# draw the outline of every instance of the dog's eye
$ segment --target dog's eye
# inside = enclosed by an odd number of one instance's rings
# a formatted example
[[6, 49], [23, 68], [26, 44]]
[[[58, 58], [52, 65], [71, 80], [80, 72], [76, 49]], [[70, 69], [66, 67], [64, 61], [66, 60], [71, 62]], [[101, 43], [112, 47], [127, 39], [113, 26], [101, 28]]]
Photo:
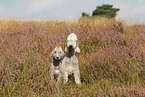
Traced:
[[53, 52], [56, 53], [56, 52], [57, 51]]

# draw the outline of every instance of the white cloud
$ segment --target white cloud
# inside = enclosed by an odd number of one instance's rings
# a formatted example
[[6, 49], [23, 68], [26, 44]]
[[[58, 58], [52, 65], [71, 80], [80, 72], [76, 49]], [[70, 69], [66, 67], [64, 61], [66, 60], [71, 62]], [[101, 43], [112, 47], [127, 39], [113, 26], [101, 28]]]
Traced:
[[28, 7], [27, 10], [28, 12], [35, 13], [42, 11], [48, 11], [63, 4], [63, 1], [65, 0], [36, 0], [32, 2], [31, 2]]

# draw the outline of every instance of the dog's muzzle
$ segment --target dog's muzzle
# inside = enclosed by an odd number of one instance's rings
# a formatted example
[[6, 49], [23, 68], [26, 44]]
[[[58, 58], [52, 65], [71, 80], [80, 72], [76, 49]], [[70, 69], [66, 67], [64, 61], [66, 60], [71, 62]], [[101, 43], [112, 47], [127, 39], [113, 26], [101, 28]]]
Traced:
[[73, 45], [69, 45], [68, 49], [69, 51], [73, 51], [74, 49]]
[[56, 60], [60, 60], [60, 57], [55, 57]]

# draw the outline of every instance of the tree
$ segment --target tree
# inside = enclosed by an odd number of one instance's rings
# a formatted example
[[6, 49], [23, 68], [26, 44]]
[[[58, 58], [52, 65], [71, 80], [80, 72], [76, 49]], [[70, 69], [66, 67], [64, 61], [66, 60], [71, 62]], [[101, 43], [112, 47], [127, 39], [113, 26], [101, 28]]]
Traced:
[[118, 11], [119, 11], [121, 10], [117, 8], [113, 8], [112, 9], [113, 5], [108, 4], [104, 4], [101, 6], [97, 6], [95, 10], [93, 11], [92, 16], [104, 16], [108, 18], [115, 18], [115, 16], [116, 16]]
[[85, 12], [82, 12], [82, 17], [90, 17], [90, 15]]

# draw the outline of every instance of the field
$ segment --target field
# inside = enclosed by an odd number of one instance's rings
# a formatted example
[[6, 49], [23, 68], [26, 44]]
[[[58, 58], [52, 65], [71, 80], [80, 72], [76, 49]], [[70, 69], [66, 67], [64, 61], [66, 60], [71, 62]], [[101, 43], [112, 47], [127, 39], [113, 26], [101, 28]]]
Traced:
[[[0, 23], [0, 97], [21, 97], [19, 96], [28, 97], [26, 96], [34, 97], [38, 96], [42, 97], [65, 96], [78, 96], [82, 97], [89, 96], [96, 96], [100, 97], [103, 96], [116, 97], [125, 96], [130, 97], [141, 96], [145, 96], [145, 25], [128, 25], [119, 21], [111, 20], [103, 18], [95, 19], [85, 19], [85, 18], [77, 22], [68, 22], [46, 21], [29, 21], [1, 20]], [[67, 37], [71, 33], [76, 33], [78, 37], [79, 46], [81, 50], [81, 54], [78, 54], [79, 65], [81, 76], [81, 85], [75, 84], [73, 76], [69, 76], [69, 81], [67, 84], [57, 85], [50, 82], [49, 71], [52, 60], [51, 52], [57, 45], [61, 46], [64, 51], [65, 44]]]

